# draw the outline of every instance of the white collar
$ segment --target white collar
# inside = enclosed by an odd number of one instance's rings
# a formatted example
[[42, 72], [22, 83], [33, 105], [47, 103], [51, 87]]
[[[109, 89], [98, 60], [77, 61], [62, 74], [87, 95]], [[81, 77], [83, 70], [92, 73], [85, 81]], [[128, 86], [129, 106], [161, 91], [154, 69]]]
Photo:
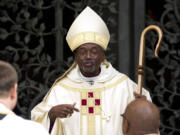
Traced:
[[100, 73], [98, 76], [92, 77], [85, 77], [80, 71], [79, 73], [81, 78], [87, 82], [96, 81], [100, 75]]

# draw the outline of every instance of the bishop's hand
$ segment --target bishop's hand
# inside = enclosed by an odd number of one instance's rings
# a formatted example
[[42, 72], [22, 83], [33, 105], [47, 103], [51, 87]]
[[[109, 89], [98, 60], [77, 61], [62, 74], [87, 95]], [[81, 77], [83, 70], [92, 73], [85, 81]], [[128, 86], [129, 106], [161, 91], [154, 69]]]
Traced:
[[51, 122], [54, 123], [54, 122], [57, 117], [62, 118], [66, 118], [70, 117], [73, 113], [74, 111], [79, 112], [79, 109], [75, 108], [76, 103], [72, 104], [63, 104], [55, 106], [51, 108], [48, 114]]

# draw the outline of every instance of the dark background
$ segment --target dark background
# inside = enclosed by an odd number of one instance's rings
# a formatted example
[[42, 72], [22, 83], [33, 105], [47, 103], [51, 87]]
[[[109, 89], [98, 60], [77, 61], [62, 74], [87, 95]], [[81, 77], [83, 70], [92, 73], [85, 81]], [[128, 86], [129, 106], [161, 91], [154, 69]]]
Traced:
[[153, 24], [158, 25], [162, 30], [164, 34], [162, 43], [160, 47], [158, 60], [154, 56], [154, 50], [158, 36], [153, 30], [146, 35], [145, 58], [145, 70], [144, 87], [150, 92], [153, 102], [159, 107], [161, 114], [161, 135], [180, 135], [180, 107], [178, 104], [180, 100], [180, 49], [179, 45], [180, 41], [180, 0], [92, 0], [8, 0], [0, 0], [0, 59], [10, 62], [17, 69], [19, 77], [18, 95], [19, 97], [17, 105], [14, 111], [19, 115], [29, 119], [31, 108], [40, 101], [46, 93], [56, 78], [66, 71], [73, 61], [73, 54], [70, 50], [65, 40], [65, 37], [68, 29], [76, 16], [88, 5], [98, 13], [104, 20], [108, 26], [111, 34], [111, 40], [106, 54], [108, 59], [116, 69], [126, 74], [137, 83], [137, 70], [140, 36], [143, 29], [147, 26]]

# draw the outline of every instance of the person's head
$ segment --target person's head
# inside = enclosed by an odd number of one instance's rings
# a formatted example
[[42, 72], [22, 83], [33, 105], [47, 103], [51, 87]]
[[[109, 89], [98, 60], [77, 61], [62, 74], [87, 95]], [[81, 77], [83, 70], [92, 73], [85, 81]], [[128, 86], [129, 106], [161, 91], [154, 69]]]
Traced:
[[153, 133], [158, 133], [160, 124], [160, 115], [159, 110], [156, 105], [155, 105], [149, 101], [145, 99], [136, 99], [129, 104], [128, 105], [124, 113], [123, 115], [122, 113], [123, 121], [122, 127], [123, 131], [123, 134], [126, 135], [141, 135]]
[[17, 88], [18, 76], [16, 71], [13, 66], [12, 66], [8, 63], [0, 60], [0, 102], [6, 105], [9, 109], [13, 109], [15, 107], [17, 100]]
[[105, 57], [105, 53], [102, 47], [96, 44], [92, 43], [86, 43], [78, 47], [75, 51], [75, 60], [77, 63], [81, 72], [84, 76], [89, 77], [97, 76], [100, 72], [100, 66], [103, 61], [104, 61]]
[[107, 48], [110, 38], [109, 30], [108, 29], [105, 23], [98, 14], [89, 7], [86, 7], [79, 15], [72, 24], [67, 34], [66, 39], [69, 46], [72, 51], [75, 52], [75, 59], [83, 75], [88, 76], [86, 77], [96, 76], [100, 69], [100, 67], [99, 69], [101, 62], [105, 59], [105, 55], [104, 52]]

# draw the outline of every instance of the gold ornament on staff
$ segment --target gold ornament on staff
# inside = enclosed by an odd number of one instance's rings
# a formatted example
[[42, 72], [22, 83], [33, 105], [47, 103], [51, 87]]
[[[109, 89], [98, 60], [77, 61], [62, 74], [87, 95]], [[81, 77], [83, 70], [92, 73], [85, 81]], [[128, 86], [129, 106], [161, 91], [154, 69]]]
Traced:
[[163, 34], [161, 29], [157, 26], [155, 25], [151, 25], [147, 27], [143, 30], [143, 31], [141, 35], [140, 42], [139, 57], [138, 73], [138, 93], [141, 94], [142, 94], [142, 84], [143, 80], [144, 66], [144, 55], [145, 41], [145, 37], [146, 33], [150, 30], [154, 30], [157, 31], [159, 39], [158, 37], [158, 41], [155, 49], [155, 57], [158, 57], [158, 52], [162, 39]]

